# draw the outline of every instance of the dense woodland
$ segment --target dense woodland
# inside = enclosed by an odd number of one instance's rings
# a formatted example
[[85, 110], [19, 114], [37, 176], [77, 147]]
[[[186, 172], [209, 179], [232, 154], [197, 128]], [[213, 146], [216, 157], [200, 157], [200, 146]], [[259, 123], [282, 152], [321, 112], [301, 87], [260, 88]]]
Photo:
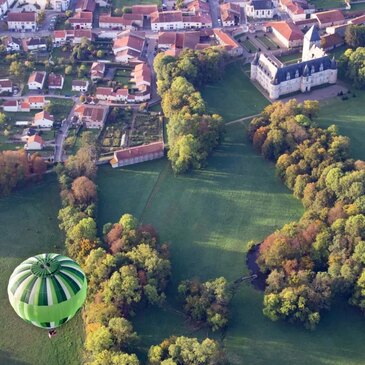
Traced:
[[186, 50], [177, 58], [159, 53], [154, 60], [154, 67], [157, 77], [157, 84], [158, 92], [162, 99], [162, 107], [164, 114], [169, 120], [167, 129], [169, 148], [168, 157], [175, 173], [183, 173], [193, 168], [200, 168], [210, 153], [219, 143], [222, 137], [223, 131], [222, 119], [219, 115], [207, 113], [206, 106], [198, 89], [204, 84], [215, 81], [221, 77], [224, 71], [224, 65], [226, 54], [219, 48], [208, 48], [202, 51]]
[[273, 320], [286, 319], [292, 322], [301, 322], [308, 328], [313, 329], [319, 323], [321, 311], [330, 308], [333, 297], [340, 294], [348, 297], [350, 303], [365, 311], [365, 162], [351, 159], [349, 155], [349, 139], [339, 134], [335, 125], [323, 130], [315, 125], [315, 118], [319, 110], [318, 102], [307, 101], [302, 104], [292, 100], [285, 104], [277, 102], [265, 108], [261, 115], [252, 121], [249, 128], [249, 136], [255, 148], [266, 158], [276, 163], [277, 174], [302, 202], [306, 210], [300, 221], [290, 223], [267, 237], [260, 246], [258, 263], [262, 271], [268, 274], [264, 300], [264, 314]]

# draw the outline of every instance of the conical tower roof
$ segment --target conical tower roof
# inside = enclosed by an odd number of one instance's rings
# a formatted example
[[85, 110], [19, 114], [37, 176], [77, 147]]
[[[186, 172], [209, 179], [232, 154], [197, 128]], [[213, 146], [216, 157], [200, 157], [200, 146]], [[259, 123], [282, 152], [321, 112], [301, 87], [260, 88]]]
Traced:
[[305, 38], [309, 40], [311, 42], [315, 42], [320, 41], [320, 36], [317, 28], [314, 24], [308, 31], [305, 35]]

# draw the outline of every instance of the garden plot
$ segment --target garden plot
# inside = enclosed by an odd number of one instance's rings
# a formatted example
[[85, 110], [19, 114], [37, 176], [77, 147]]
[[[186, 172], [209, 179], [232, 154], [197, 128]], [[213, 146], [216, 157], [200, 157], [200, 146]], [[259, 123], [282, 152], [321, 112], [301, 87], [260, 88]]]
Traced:
[[154, 113], [149, 114], [137, 114], [135, 117], [133, 127], [129, 137], [129, 147], [137, 146], [138, 145], [147, 144], [158, 141], [162, 140], [163, 136], [163, 121], [161, 117]]

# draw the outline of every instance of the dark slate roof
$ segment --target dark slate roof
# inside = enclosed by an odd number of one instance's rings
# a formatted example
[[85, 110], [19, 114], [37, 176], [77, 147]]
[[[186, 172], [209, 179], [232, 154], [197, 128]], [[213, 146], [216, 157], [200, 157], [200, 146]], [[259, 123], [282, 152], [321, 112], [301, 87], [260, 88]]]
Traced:
[[323, 70], [331, 69], [332, 63], [331, 59], [327, 56], [303, 62], [282, 67], [277, 69], [277, 73], [274, 77], [274, 83], [277, 84], [287, 80], [287, 74], [289, 73], [291, 79], [295, 78], [296, 71], [298, 71], [298, 77], [302, 76], [307, 65], [309, 70], [309, 74], [315, 73], [320, 71], [321, 64], [323, 64]]
[[271, 9], [273, 8], [273, 4], [271, 0], [251, 0], [250, 4], [254, 7], [255, 10], [258, 10]]
[[312, 25], [312, 26], [305, 35], [306, 40], [307, 39], [309, 39], [310, 42], [315, 42], [320, 41], [320, 36], [317, 27], [314, 25]]

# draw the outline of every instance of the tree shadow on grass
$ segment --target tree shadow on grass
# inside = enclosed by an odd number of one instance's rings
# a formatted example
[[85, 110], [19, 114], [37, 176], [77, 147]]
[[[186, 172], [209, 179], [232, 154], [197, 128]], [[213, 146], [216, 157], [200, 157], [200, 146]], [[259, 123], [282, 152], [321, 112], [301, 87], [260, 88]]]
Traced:
[[11, 357], [10, 353], [3, 350], [0, 350], [0, 364], [5, 365], [29, 365], [30, 363], [18, 360]]

